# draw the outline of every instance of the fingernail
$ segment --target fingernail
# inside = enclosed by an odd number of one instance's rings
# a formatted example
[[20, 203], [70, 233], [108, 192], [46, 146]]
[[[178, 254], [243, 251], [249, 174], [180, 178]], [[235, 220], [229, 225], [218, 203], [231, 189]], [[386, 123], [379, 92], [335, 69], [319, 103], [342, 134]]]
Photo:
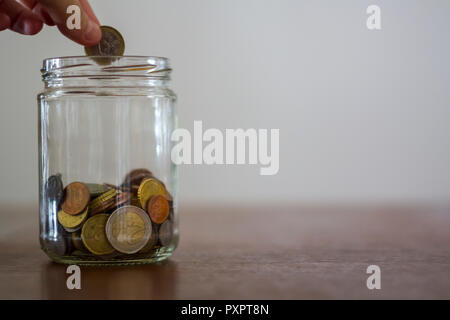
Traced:
[[88, 45], [94, 45], [98, 43], [100, 41], [101, 37], [101, 31], [99, 25], [90, 19], [89, 18], [86, 28], [82, 31], [83, 33], [83, 37], [82, 35], [84, 42]]

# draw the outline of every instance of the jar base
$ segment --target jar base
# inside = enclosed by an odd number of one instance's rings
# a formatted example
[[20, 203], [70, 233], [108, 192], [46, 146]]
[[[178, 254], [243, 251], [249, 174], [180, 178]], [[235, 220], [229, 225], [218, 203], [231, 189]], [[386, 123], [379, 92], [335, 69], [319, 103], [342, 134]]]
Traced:
[[43, 250], [52, 261], [56, 263], [69, 265], [92, 266], [121, 266], [134, 265], [151, 264], [159, 262], [165, 260], [171, 256], [177, 245], [172, 245], [174, 246], [165, 247], [158, 250], [153, 254], [149, 256], [142, 257], [142, 258], [138, 255], [133, 255], [133, 257], [127, 258], [123, 258], [123, 256], [117, 257], [109, 257], [111, 258], [103, 257], [101, 258], [92, 256], [84, 255], [77, 256], [75, 255], [58, 255], [50, 251]]

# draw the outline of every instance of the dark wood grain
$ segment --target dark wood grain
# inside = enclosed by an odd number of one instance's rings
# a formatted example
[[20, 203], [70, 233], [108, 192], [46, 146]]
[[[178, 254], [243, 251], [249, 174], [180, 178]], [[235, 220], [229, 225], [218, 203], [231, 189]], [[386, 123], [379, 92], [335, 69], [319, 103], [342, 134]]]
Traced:
[[[181, 233], [180, 245], [173, 257], [164, 263], [146, 266], [97, 268], [82, 267], [82, 289], [71, 291], [66, 288], [66, 267], [49, 262], [48, 258], [39, 250], [37, 208], [9, 208], [2, 211], [0, 230], [0, 298], [7, 299], [244, 299], [340, 299], [421, 298], [430, 299], [443, 298], [450, 299], [450, 210], [440, 208], [404, 206], [340, 207], [273, 206], [240, 208], [211, 206], [207, 207], [186, 207], [180, 209]], [[366, 286], [366, 267], [372, 264], [380, 265], [382, 274], [382, 290], [368, 290]]]

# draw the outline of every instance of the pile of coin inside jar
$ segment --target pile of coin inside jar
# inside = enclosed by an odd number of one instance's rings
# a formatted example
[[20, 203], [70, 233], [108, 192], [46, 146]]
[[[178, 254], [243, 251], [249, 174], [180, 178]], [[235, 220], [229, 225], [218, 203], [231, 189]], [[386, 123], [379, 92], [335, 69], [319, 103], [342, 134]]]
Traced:
[[107, 184], [97, 184], [78, 182], [73, 182], [64, 187], [60, 174], [50, 176], [47, 181], [45, 191], [49, 201], [57, 205], [57, 219], [60, 226], [64, 229], [65, 237], [69, 243], [65, 245], [64, 254], [75, 255], [91, 255], [109, 257], [116, 255], [148, 254], [157, 249], [170, 245], [172, 241], [174, 217], [172, 197], [165, 187], [164, 183], [159, 180], [147, 169], [136, 169], [127, 174], [122, 184], [118, 186]]

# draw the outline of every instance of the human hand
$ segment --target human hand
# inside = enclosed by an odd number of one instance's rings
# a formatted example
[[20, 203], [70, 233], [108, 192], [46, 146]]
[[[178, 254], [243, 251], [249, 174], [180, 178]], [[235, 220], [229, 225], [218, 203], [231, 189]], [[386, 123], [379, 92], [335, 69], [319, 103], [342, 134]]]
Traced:
[[[34, 35], [40, 32], [44, 23], [50, 26], [56, 25], [62, 34], [74, 41], [80, 44], [89, 46], [97, 44], [101, 38], [100, 24], [87, 0], [0, 0], [0, 31], [4, 30], [8, 28], [16, 32], [27, 35]], [[66, 21], [70, 15], [66, 12], [69, 5], [78, 5], [81, 12], [81, 30], [75, 29], [71, 30], [67, 28]]]

